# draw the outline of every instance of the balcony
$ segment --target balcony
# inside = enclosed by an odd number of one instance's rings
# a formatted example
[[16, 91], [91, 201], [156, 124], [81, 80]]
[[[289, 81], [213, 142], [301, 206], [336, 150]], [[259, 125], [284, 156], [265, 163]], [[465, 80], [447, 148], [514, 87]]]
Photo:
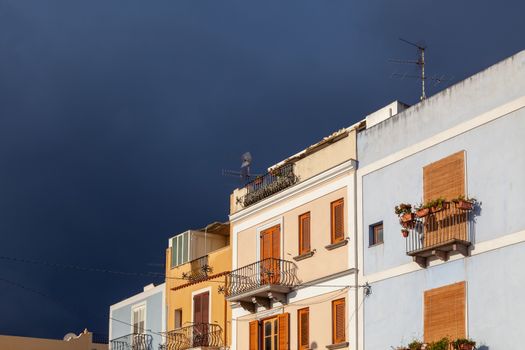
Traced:
[[471, 227], [474, 222], [474, 214], [472, 210], [467, 210], [457, 207], [454, 203], [446, 202], [440, 210], [432, 212], [422, 218], [415, 216], [413, 221], [407, 224], [406, 228], [409, 232], [406, 241], [406, 251], [407, 255], [412, 256], [414, 261], [423, 267], [427, 267], [430, 259], [436, 258], [446, 261], [449, 259], [450, 254], [457, 253], [468, 256], [471, 243]]
[[231, 302], [240, 302], [241, 306], [247, 310], [255, 312], [258, 305], [268, 308], [271, 308], [272, 301], [278, 301], [282, 303], [286, 303], [286, 295], [298, 284], [298, 280], [296, 276], [297, 266], [292, 262], [273, 258], [269, 258], [243, 267], [233, 271], [226, 276], [225, 295], [227, 300]]
[[191, 282], [196, 282], [200, 281], [205, 280], [212, 271], [212, 269], [208, 263], [208, 255], [201, 257], [193, 260], [188, 263], [190, 268], [190, 270], [182, 274], [182, 277], [189, 280]]
[[169, 350], [203, 349], [220, 349], [224, 347], [223, 336], [223, 330], [218, 324], [197, 323], [189, 326], [184, 327], [165, 333], [165, 342], [164, 349]]
[[110, 350], [153, 350], [152, 343], [152, 336], [147, 334], [131, 334], [114, 339], [110, 341]]
[[245, 208], [262, 200], [293, 185], [298, 181], [298, 177], [294, 173], [294, 163], [289, 163], [273, 170], [247, 183], [245, 187], [246, 191], [244, 195], [237, 198], [237, 202], [241, 204]]

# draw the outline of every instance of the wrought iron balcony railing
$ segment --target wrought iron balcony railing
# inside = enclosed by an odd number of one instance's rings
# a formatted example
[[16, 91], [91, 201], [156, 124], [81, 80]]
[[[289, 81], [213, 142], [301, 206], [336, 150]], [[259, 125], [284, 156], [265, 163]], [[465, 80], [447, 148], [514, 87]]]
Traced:
[[289, 163], [271, 171], [253, 180], [246, 184], [246, 194], [236, 200], [246, 207], [247, 207], [272, 195], [296, 183], [298, 179], [294, 172], [294, 163]]
[[407, 255], [412, 256], [417, 263], [426, 268], [428, 258], [435, 256], [440, 259], [447, 260], [451, 252], [458, 252], [464, 255], [468, 255], [468, 248], [471, 244], [471, 231], [473, 223], [474, 212], [470, 209], [466, 210], [458, 207], [453, 203], [445, 202], [442, 208], [429, 212], [426, 216], [422, 217], [414, 216], [414, 220], [406, 224], [406, 228], [409, 232], [406, 242], [406, 249]]
[[299, 282], [296, 275], [297, 267], [293, 262], [274, 258], [270, 258], [256, 262], [233, 271], [226, 276], [225, 293], [226, 297], [229, 298], [261, 289], [261, 287], [274, 285], [292, 288]]
[[223, 337], [223, 330], [218, 324], [196, 323], [189, 326], [184, 327], [171, 331], [165, 333], [165, 341], [164, 348], [167, 350], [183, 350], [200, 347], [205, 348], [221, 348], [224, 346]]
[[190, 267], [190, 271], [183, 273], [183, 278], [187, 279], [191, 282], [200, 281], [206, 279], [212, 271], [211, 267], [208, 263], [208, 255], [195, 259], [189, 262]]
[[148, 334], [131, 334], [124, 336], [110, 340], [110, 350], [153, 350], [152, 343], [152, 336]]

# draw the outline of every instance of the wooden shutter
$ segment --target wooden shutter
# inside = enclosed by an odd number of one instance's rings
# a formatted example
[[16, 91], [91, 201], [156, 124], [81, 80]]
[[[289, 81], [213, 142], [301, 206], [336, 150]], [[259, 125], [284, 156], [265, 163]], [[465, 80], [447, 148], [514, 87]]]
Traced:
[[201, 294], [197, 294], [199, 295], [194, 295], [193, 300], [194, 305], [193, 310], [193, 322], [195, 323], [199, 323], [202, 321], [200, 321], [202, 317], [202, 311]]
[[345, 342], [346, 340], [345, 332], [346, 328], [346, 320], [345, 313], [346, 315], [345, 298], [339, 299], [332, 302], [332, 321], [333, 343], [335, 344]]
[[278, 328], [279, 326], [278, 335], [278, 339], [279, 349], [277, 350], [289, 350], [289, 313], [283, 313], [278, 316]]
[[209, 323], [209, 292], [206, 292], [201, 294], [201, 308], [202, 312], [201, 323], [205, 323], [205, 324]]
[[309, 212], [299, 216], [299, 254], [304, 254], [310, 252], [310, 214]]
[[[439, 198], [443, 198], [449, 201], [461, 195], [466, 195], [465, 176], [465, 152], [461, 151], [456, 153], [428, 165], [423, 168], [423, 199], [425, 203]], [[467, 240], [467, 213], [459, 210], [455, 210], [454, 204], [447, 213], [441, 212], [426, 218], [424, 228], [425, 238], [424, 245], [429, 246], [456, 238], [456, 239]]]
[[438, 340], [444, 337], [451, 339], [466, 338], [466, 287], [465, 281], [454, 284], [430, 290], [424, 293], [424, 338], [425, 342], [429, 342]]
[[309, 308], [305, 308], [298, 310], [298, 350], [309, 350]]
[[249, 350], [258, 350], [259, 342], [259, 322], [256, 320], [249, 322]]
[[428, 165], [423, 168], [424, 198], [425, 202], [442, 197], [448, 200], [450, 200], [461, 195], [465, 195], [465, 170], [464, 151], [458, 152]]
[[331, 239], [332, 243], [336, 243], [342, 241], [344, 238], [344, 199], [340, 199], [331, 203]]

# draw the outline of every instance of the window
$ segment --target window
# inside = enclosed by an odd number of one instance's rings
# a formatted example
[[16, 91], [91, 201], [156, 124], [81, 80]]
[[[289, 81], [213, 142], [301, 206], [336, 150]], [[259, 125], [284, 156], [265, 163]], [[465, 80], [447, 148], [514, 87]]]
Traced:
[[369, 246], [371, 246], [383, 243], [383, 222], [380, 222], [370, 226], [369, 231]]
[[339, 299], [332, 302], [332, 335], [333, 339], [332, 340], [334, 344], [342, 343], [346, 341], [345, 331], [346, 327], [346, 320], [345, 313], [346, 315], [345, 298]]
[[465, 282], [460, 282], [427, 291], [424, 294], [424, 338], [425, 342], [429, 342], [438, 340], [444, 337], [451, 339], [466, 338], [466, 295]]
[[301, 255], [310, 252], [310, 214], [309, 212], [299, 216], [299, 255]]
[[249, 322], [249, 350], [289, 350], [289, 313], [284, 313], [274, 317], [260, 321], [256, 320]]
[[343, 241], [345, 236], [344, 229], [344, 199], [342, 198], [338, 200], [331, 203], [331, 244]]
[[298, 310], [298, 350], [308, 350], [310, 345], [309, 340], [309, 308], [306, 308]]
[[132, 309], [132, 320], [133, 334], [140, 334], [144, 333], [145, 329], [145, 305], [134, 307]]
[[182, 309], [177, 309], [175, 310], [174, 321], [174, 328], [177, 329], [182, 327]]
[[183, 264], [189, 261], [188, 250], [189, 252], [189, 243], [188, 245], [189, 232], [185, 232], [176, 236], [172, 238], [172, 245], [171, 266], [172, 268], [179, 265]]

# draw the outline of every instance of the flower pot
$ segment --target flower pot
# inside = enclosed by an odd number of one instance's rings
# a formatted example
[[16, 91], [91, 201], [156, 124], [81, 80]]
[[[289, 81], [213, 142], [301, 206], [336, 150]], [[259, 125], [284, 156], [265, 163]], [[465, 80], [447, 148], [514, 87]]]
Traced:
[[405, 239], [406, 238], [409, 236], [409, 231], [405, 229], [403, 230], [401, 230], [402, 235]]
[[423, 208], [416, 211], [416, 215], [418, 218], [422, 218], [428, 216], [430, 213], [430, 209], [428, 208]]
[[456, 202], [455, 203], [456, 208], [462, 210], [469, 211], [473, 209], [473, 203], [466, 200], [460, 200]]
[[459, 350], [473, 350], [474, 346], [475, 345], [469, 344], [462, 344], [460, 345], [459, 346]]
[[449, 208], [450, 204], [449, 202], [445, 202], [441, 205], [443, 206], [435, 206], [429, 209], [432, 214], [437, 213], [444, 210]]
[[402, 214], [400, 218], [402, 223], [405, 223], [413, 221], [414, 217], [414, 214], [412, 213], [404, 213], [406, 214]]
[[254, 180], [254, 184], [257, 185], [261, 184], [263, 179], [261, 178], [257, 178]]

